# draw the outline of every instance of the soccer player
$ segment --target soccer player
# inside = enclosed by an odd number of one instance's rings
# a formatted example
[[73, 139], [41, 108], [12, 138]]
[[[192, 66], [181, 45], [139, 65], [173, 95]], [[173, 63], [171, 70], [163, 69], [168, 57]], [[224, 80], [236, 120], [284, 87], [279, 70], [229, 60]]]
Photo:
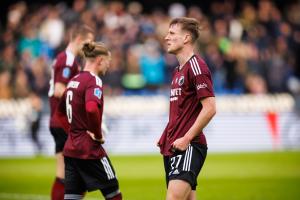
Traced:
[[202, 58], [195, 54], [194, 49], [194, 45], [199, 35], [199, 25], [198, 21], [192, 18], [187, 18], [183, 17], [173, 19], [170, 24], [167, 36], [165, 38], [168, 53], [174, 54], [178, 58], [179, 65], [174, 71], [172, 79], [170, 97], [170, 102], [169, 121], [157, 145], [159, 146], [164, 159], [164, 165], [166, 174], [167, 188], [167, 200], [196, 200], [196, 192], [197, 178], [206, 158], [207, 150], [206, 138], [202, 131], [216, 113], [215, 99], [210, 71]]
[[79, 65], [76, 60], [76, 57], [81, 53], [81, 49], [84, 42], [91, 41], [94, 39], [94, 34], [93, 30], [89, 27], [85, 25], [80, 25], [73, 30], [71, 34], [70, 41], [65, 51], [59, 53], [53, 63], [52, 70], [52, 76], [50, 82], [50, 86], [48, 96], [49, 96], [50, 110], [51, 113], [50, 118], [50, 131], [54, 139], [55, 144], [56, 162], [56, 178], [53, 184], [51, 194], [51, 200], [63, 200], [64, 196], [64, 160], [62, 152], [67, 136], [65, 132], [59, 124], [54, 116], [54, 113], [61, 97], [65, 90], [67, 84], [71, 78], [78, 74], [79, 70]]
[[55, 114], [61, 122], [65, 130], [68, 131], [68, 137], [63, 152], [65, 160], [65, 200], [73, 200], [82, 199], [85, 192], [88, 191], [100, 190], [106, 200], [121, 200], [122, 196], [119, 190], [119, 186], [114, 169], [102, 145], [105, 142], [102, 135], [101, 126], [104, 102], [103, 97], [102, 81], [97, 75], [99, 74], [104, 75], [110, 64], [111, 54], [105, 46], [101, 43], [96, 43], [93, 42], [84, 44], [83, 49], [84, 55], [86, 60], [84, 70], [72, 79], [68, 84], [66, 90]]

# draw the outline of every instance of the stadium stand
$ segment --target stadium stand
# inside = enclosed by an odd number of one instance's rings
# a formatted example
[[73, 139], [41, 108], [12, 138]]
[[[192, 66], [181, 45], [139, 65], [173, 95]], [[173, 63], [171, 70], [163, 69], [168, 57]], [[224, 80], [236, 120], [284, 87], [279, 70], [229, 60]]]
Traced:
[[[241, 128], [236, 130], [231, 134], [240, 134], [241, 140], [250, 142], [253, 138], [245, 138], [245, 123], [250, 120], [251, 124], [263, 124], [256, 126], [257, 130], [247, 129], [259, 134], [264, 132], [265, 136], [258, 145], [257, 150], [280, 148], [300, 148], [299, 136], [300, 86], [300, 1], [292, 1], [278, 5], [278, 1], [259, 0], [252, 3], [248, 1], [212, 1], [203, 8], [201, 4], [188, 6], [178, 3], [171, 4], [167, 7], [148, 9], [142, 3], [131, 1], [91, 1], [75, 0], [68, 3], [63, 2], [39, 4], [32, 4], [28, 1], [21, 1], [11, 4], [5, 14], [5, 21], [0, 24], [0, 139], [1, 150], [0, 155], [15, 154], [32, 154], [37, 151], [26, 131], [36, 116], [42, 115], [39, 136], [40, 141], [43, 145], [42, 153], [52, 154], [52, 140], [47, 130], [49, 113], [47, 98], [51, 67], [54, 56], [66, 46], [69, 32], [76, 23], [84, 23], [94, 28], [97, 35], [96, 39], [103, 41], [112, 49], [112, 65], [107, 76], [103, 78], [106, 96], [110, 96], [107, 101], [107, 120], [111, 130], [110, 138], [121, 129], [125, 135], [124, 144], [115, 145], [120, 149], [109, 149], [116, 152], [126, 152], [126, 146], [135, 132], [147, 135], [151, 141], [160, 134], [168, 112], [167, 103], [170, 75], [177, 63], [175, 58], [164, 51], [164, 38], [170, 18], [178, 16], [185, 16], [197, 18], [203, 26], [198, 43], [198, 51], [208, 64], [212, 73], [218, 101], [218, 115], [212, 126], [208, 128], [208, 140], [212, 140], [211, 147], [216, 150], [224, 150], [225, 146], [220, 145], [223, 136], [233, 131], [226, 122], [237, 121]], [[251, 150], [241, 141], [236, 141], [229, 150]], [[131, 152], [146, 146], [145, 152], [157, 151], [154, 147], [141, 141]], [[20, 144], [24, 145], [14, 145], [15, 149], [4, 148], [6, 144]], [[222, 132], [226, 126], [226, 134]], [[241, 146], [233, 146], [239, 142]], [[277, 118], [279, 124], [274, 124]]]

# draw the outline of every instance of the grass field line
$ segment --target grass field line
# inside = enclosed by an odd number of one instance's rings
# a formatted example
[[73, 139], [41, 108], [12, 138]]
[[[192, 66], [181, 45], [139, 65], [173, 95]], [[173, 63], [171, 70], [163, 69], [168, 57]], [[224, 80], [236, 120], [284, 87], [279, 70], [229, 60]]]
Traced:
[[[50, 198], [50, 196], [48, 195], [34, 194], [30, 194], [14, 193], [0, 193], [0, 199], [3, 200], [34, 200], [49, 200]], [[89, 200], [96, 200], [99, 198], [94, 198], [90, 197], [86, 199]]]

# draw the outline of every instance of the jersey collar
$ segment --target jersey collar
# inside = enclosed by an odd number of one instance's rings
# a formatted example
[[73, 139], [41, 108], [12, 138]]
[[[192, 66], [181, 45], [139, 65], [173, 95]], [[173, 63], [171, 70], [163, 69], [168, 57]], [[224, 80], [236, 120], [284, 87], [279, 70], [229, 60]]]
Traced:
[[183, 69], [186, 65], [195, 55], [194, 53], [185, 63], [180, 69], [180, 66], [177, 67], [178, 72], [183, 70]]

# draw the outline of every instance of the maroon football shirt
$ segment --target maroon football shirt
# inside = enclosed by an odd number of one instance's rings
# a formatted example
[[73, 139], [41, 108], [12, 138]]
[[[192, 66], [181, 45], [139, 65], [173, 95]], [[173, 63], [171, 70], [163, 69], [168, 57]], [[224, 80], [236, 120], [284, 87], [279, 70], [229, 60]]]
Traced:
[[50, 107], [50, 127], [60, 127], [59, 124], [55, 118], [54, 115], [55, 110], [60, 100], [60, 98], [54, 97], [54, 87], [55, 83], [59, 82], [65, 84], [66, 86], [70, 79], [74, 77], [79, 71], [79, 66], [75, 59], [75, 57], [71, 52], [67, 51], [62, 51], [64, 52], [59, 53], [53, 63], [52, 73], [51, 76], [49, 92], [48, 92]]
[[102, 121], [103, 107], [102, 82], [99, 77], [87, 71], [83, 71], [70, 80], [65, 91], [64, 96], [59, 105], [58, 110], [62, 112], [66, 113], [70, 126], [68, 134], [68, 138], [65, 144], [63, 152], [65, 156], [83, 159], [98, 159], [106, 155], [106, 153], [99, 141], [94, 141], [87, 133], [88, 128], [89, 124], [87, 116], [86, 105], [87, 102], [92, 101], [96, 102], [98, 106], [99, 110], [100, 117], [99, 124], [100, 130]]
[[[160, 139], [159, 144], [161, 151], [162, 155], [172, 155], [172, 144], [175, 140], [184, 136], [194, 123], [202, 109], [201, 98], [210, 97], [214, 96], [213, 86], [210, 72], [206, 64], [203, 59], [198, 56], [194, 55], [184, 65], [180, 71], [178, 66], [173, 73], [171, 87], [170, 98], [170, 102], [169, 121]], [[203, 132], [199, 132], [198, 136], [195, 137], [192, 142], [196, 142], [200, 144], [206, 144], [206, 139]]]

